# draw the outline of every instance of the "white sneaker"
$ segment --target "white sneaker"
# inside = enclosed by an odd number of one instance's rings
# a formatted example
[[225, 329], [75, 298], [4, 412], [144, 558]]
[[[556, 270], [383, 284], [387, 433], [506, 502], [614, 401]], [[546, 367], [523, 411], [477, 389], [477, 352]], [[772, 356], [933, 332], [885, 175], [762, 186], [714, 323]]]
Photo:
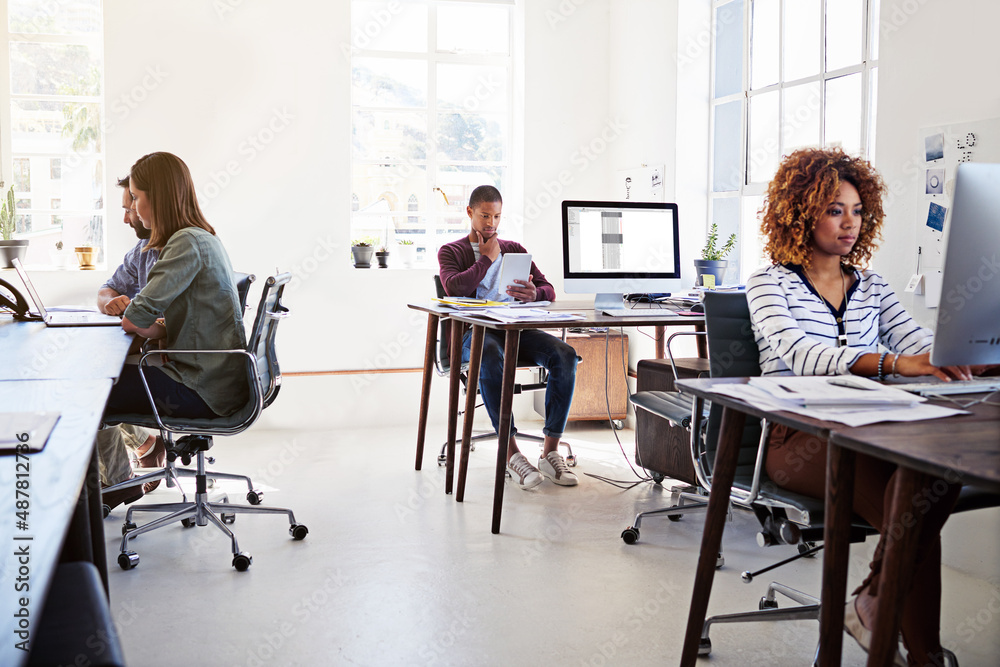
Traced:
[[507, 463], [507, 471], [520, 488], [526, 490], [536, 487], [543, 482], [543, 478], [537, 469], [520, 453], [515, 453]]
[[578, 479], [576, 475], [570, 471], [563, 457], [557, 451], [553, 451], [544, 457], [539, 459], [538, 464], [538, 468], [540, 473], [554, 482], [555, 484], [565, 486], [574, 486], [578, 484]]

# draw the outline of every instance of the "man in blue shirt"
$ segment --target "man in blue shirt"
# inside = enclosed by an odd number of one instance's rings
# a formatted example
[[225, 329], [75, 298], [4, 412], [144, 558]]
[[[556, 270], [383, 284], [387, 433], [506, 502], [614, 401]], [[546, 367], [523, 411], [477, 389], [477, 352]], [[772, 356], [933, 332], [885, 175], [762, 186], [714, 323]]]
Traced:
[[[123, 189], [122, 204], [124, 211], [123, 222], [131, 227], [138, 238], [137, 244], [126, 253], [121, 264], [107, 282], [99, 288], [97, 302], [99, 310], [106, 314], [121, 315], [145, 285], [149, 271], [158, 258], [158, 251], [154, 249], [144, 251], [150, 237], [150, 230], [144, 226], [133, 208], [128, 175], [118, 181], [117, 185]], [[159, 468], [165, 464], [165, 450], [161, 440], [143, 429], [132, 425], [121, 425], [99, 430], [97, 438], [102, 485], [108, 486], [127, 480], [133, 476], [130, 451], [134, 453], [141, 467]], [[136, 500], [141, 497], [143, 491], [150, 492], [158, 486], [159, 480], [143, 484], [143, 490], [136, 487], [105, 494], [104, 503], [111, 507]]]

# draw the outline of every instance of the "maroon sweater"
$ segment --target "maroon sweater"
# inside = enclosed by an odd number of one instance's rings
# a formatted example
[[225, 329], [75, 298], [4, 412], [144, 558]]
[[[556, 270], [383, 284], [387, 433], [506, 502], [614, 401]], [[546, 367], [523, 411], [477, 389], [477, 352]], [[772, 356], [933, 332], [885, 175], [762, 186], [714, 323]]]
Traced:
[[[438, 256], [441, 281], [448, 296], [475, 297], [476, 289], [493, 263], [487, 256], [481, 256], [477, 262], [469, 237], [465, 236], [460, 239], [442, 246], [439, 251]], [[555, 289], [532, 261], [531, 271], [532, 281], [536, 288], [536, 301], [555, 301]], [[501, 253], [527, 253], [526, 249], [516, 242], [499, 239]]]

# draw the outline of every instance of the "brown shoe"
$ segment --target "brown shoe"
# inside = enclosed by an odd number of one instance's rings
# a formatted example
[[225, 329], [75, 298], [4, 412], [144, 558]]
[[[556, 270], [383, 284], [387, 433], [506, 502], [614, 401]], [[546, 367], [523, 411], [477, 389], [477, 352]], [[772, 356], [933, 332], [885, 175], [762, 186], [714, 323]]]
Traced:
[[[154, 443], [144, 454], [138, 457], [138, 462], [137, 471], [141, 474], [142, 469], [156, 469], [163, 468], [166, 463], [166, 453], [165, 446], [160, 436], [156, 436]], [[145, 493], [149, 493], [156, 489], [160, 483], [159, 479], [142, 484], [142, 488]]]
[[[107, 506], [110, 510], [122, 504], [129, 504], [142, 498], [144, 494], [143, 489], [138, 486], [128, 487], [111, 491], [104, 491], [104, 488], [110, 488], [102, 486], [102, 503]], [[134, 473], [130, 479], [135, 477]]]

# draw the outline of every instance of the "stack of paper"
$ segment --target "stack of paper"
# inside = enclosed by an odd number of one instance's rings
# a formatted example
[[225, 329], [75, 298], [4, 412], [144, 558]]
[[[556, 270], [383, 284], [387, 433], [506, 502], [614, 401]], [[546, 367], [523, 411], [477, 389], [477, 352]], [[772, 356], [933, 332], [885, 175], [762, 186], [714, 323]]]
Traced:
[[748, 384], [732, 384], [716, 385], [711, 391], [740, 399], [762, 410], [791, 412], [823, 420], [858, 426], [885, 421], [913, 421], [938, 418], [965, 413], [963, 411], [925, 403], [924, 398], [857, 376], [770, 376], [750, 379]]
[[506, 307], [504, 308], [487, 308], [476, 311], [469, 316], [506, 323], [541, 321], [571, 321], [585, 319], [583, 315], [564, 311], [550, 311], [538, 308], [514, 307]]

